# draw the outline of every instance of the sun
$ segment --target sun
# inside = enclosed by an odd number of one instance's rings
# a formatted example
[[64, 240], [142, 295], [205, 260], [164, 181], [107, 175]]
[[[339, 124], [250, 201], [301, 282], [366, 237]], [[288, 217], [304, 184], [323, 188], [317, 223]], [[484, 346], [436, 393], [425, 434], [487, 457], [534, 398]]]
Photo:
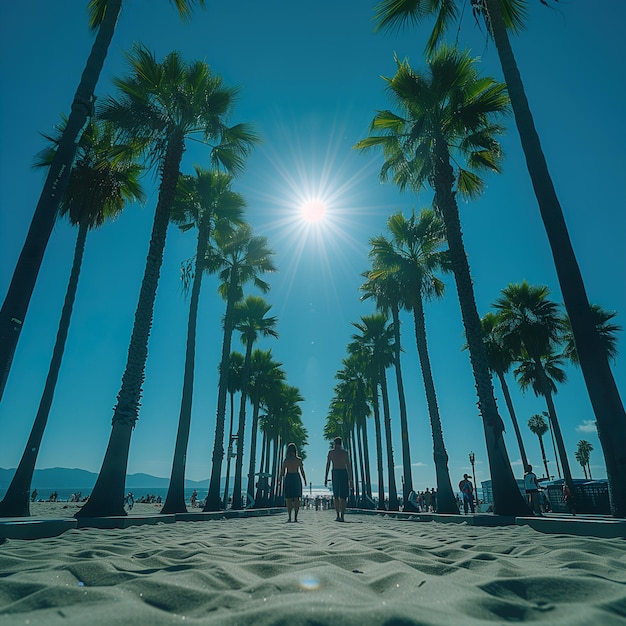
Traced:
[[325, 203], [318, 199], [310, 199], [303, 202], [300, 208], [300, 213], [303, 220], [308, 223], [318, 223], [322, 221], [326, 215], [326, 208]]

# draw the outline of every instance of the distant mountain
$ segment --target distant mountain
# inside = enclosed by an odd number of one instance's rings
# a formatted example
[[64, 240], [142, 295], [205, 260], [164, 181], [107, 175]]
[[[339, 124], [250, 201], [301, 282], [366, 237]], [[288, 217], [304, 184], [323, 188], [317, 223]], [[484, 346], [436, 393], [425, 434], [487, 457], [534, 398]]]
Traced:
[[[45, 469], [35, 469], [32, 486], [40, 490], [67, 489], [89, 492], [95, 484], [98, 474], [77, 468], [49, 468]], [[156, 477], [145, 473], [138, 473], [126, 475], [126, 489], [150, 489], [167, 488], [169, 484], [169, 478]], [[0, 490], [7, 490], [16, 468], [10, 469], [0, 468]], [[185, 480], [185, 487], [204, 489], [208, 487], [209, 479], [202, 481]]]

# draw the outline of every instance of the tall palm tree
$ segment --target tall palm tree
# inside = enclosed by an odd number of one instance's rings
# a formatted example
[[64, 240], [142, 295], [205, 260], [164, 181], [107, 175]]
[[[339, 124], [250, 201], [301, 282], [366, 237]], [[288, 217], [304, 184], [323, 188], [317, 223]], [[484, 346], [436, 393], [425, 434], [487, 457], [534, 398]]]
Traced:
[[[359, 460], [363, 501], [369, 498], [369, 503], [372, 503], [371, 476], [371, 467], [369, 453], [368, 426], [367, 418], [373, 413], [370, 407], [372, 394], [368, 392], [369, 382], [369, 362], [367, 353], [363, 350], [350, 354], [342, 360], [342, 369], [338, 371], [335, 377], [339, 382], [338, 390], [340, 399], [343, 403], [343, 408], [353, 429], [353, 439], [360, 453]], [[357, 460], [353, 455], [353, 465]]]
[[445, 283], [435, 274], [439, 271], [449, 271], [450, 265], [448, 251], [444, 249], [446, 238], [444, 222], [431, 210], [423, 209], [417, 217], [414, 212], [408, 220], [403, 214], [397, 213], [388, 220], [387, 227], [391, 235], [390, 241], [381, 236], [371, 239], [372, 254], [378, 261], [378, 270], [374, 270], [374, 276], [394, 275], [400, 285], [403, 305], [413, 313], [415, 337], [429, 412], [433, 442], [433, 452], [437, 481], [437, 506], [440, 513], [458, 514], [458, 507], [450, 479], [447, 454], [444, 442], [441, 422], [428, 350], [424, 309], [424, 301], [443, 297]]
[[248, 386], [251, 369], [251, 360], [254, 343], [261, 337], [271, 337], [278, 338], [278, 333], [275, 329], [277, 317], [265, 317], [272, 307], [262, 297], [250, 295], [242, 302], [237, 304], [235, 308], [235, 321], [234, 328], [241, 333], [242, 342], [246, 348], [242, 381], [237, 439], [234, 488], [232, 509], [242, 509], [242, 477], [244, 442], [246, 414], [246, 403], [248, 399]]
[[550, 475], [548, 467], [548, 463], [543, 442], [543, 437], [548, 430], [548, 425], [547, 423], [541, 414], [535, 414], [529, 418], [528, 425], [529, 429], [538, 437], [547, 479], [550, 479]]
[[[471, 0], [475, 15], [483, 18], [497, 49], [529, 173], [551, 249], [562, 294], [575, 338], [583, 375], [598, 424], [598, 432], [606, 462], [611, 508], [613, 516], [626, 517], [626, 456], [622, 453], [626, 446], [626, 411], [618, 390], [601, 338], [596, 331], [580, 269], [573, 249], [560, 203], [551, 178], [507, 31], [518, 32], [524, 27], [527, 9], [526, 0]], [[435, 15], [435, 26], [427, 44], [428, 55], [433, 53], [446, 32], [458, 19], [467, 4], [459, 0], [437, 0], [425, 2], [414, 0], [383, 0], [377, 6], [375, 16], [378, 28], [394, 28], [410, 21], [418, 22]], [[549, 5], [549, 0], [539, 0], [544, 5]]]
[[232, 227], [243, 223], [243, 209], [246, 204], [244, 198], [239, 194], [231, 190], [232, 175], [215, 170], [205, 170], [195, 165], [195, 176], [183, 175], [179, 179], [170, 218], [184, 232], [196, 227], [197, 231], [196, 250], [193, 269], [182, 272], [186, 288], [191, 281], [191, 293], [187, 329], [187, 337], [183, 386], [177, 434], [168, 493], [161, 513], [168, 514], [186, 511], [184, 491], [185, 468], [191, 421], [194, 379], [197, 318], [206, 251], [215, 230], [229, 231]]
[[[596, 304], [591, 304], [590, 307], [595, 326], [609, 360], [614, 362], [618, 356], [617, 341], [617, 333], [623, 329], [620, 325], [611, 322], [617, 315], [617, 311], [608, 311]], [[571, 323], [567, 314], [564, 318], [564, 325], [565, 325], [563, 338], [565, 343], [564, 354], [573, 364], [578, 365], [580, 364], [574, 336], [572, 329]]]
[[360, 288], [363, 293], [362, 299], [374, 298], [378, 310], [392, 315], [392, 327], [394, 335], [393, 345], [394, 349], [394, 365], [399, 407], [401, 434], [403, 469], [403, 495], [404, 511], [412, 510], [412, 506], [407, 497], [413, 489], [409, 437], [406, 400], [401, 365], [401, 343], [400, 322], [401, 288], [394, 274], [381, 272], [376, 269], [380, 265], [372, 250], [369, 255], [373, 261], [374, 269], [362, 274], [366, 281]]
[[[541, 356], [541, 364], [544, 373], [539, 373], [537, 366], [528, 356], [524, 349], [519, 357], [520, 361], [514, 371], [514, 375], [524, 394], [530, 387], [537, 397], [542, 396], [546, 401], [547, 410], [542, 412], [544, 416], [548, 417], [548, 425], [550, 432], [555, 459], [557, 474], [561, 478], [561, 471], [558, 459], [569, 468], [568, 460], [563, 461], [561, 453], [557, 451], [556, 436], [557, 430], [551, 425], [559, 422], [554, 401], [554, 395], [558, 392], [557, 383], [562, 384], [566, 382], [567, 376], [563, 367], [564, 361], [562, 356], [552, 351]], [[544, 377], [547, 378], [547, 397], [544, 393], [545, 387], [542, 381]], [[561, 437], [560, 428], [557, 435]]]
[[[98, 30], [75, 94], [67, 123], [59, 139], [57, 151], [51, 163], [31, 224], [0, 313], [0, 400], [3, 394], [17, 344], [47, 245], [55, 222], [58, 208], [65, 191], [82, 132], [94, 114], [95, 89], [108, 52], [122, 4], [122, 0], [90, 0], [88, 5], [90, 30]], [[204, 7], [204, 0], [169, 0], [175, 5], [182, 19], [189, 18], [194, 3]]]
[[[39, 406], [26, 446], [16, 472], [0, 505], [0, 516], [30, 516], [29, 495], [34, 469], [47, 423], [55, 391], [70, 324], [88, 232], [117, 217], [127, 203], [134, 201], [144, 201], [144, 193], [138, 181], [142, 169], [135, 161], [136, 155], [132, 147], [116, 144], [115, 129], [110, 125], [92, 120], [80, 139], [77, 158], [59, 206], [59, 215], [67, 217], [72, 225], [78, 228], [72, 267], [49, 369]], [[54, 159], [62, 134], [62, 129], [59, 135], [46, 137], [52, 144], [40, 153], [36, 162], [36, 166], [49, 166]]]
[[218, 394], [215, 434], [209, 490], [206, 500], [204, 511], [215, 511], [221, 508], [220, 488], [221, 470], [224, 452], [223, 442], [227, 392], [227, 381], [228, 369], [226, 365], [230, 353], [232, 336], [235, 320], [235, 306], [243, 297], [243, 286], [250, 282], [263, 293], [269, 292], [269, 284], [260, 278], [260, 275], [276, 270], [272, 259], [273, 253], [268, 247], [266, 238], [254, 235], [250, 225], [245, 224], [234, 231], [230, 237], [223, 239], [216, 234], [216, 242], [207, 252], [207, 267], [210, 271], [217, 272], [220, 282], [219, 291], [226, 304], [226, 310], [223, 324], [224, 328]]
[[481, 324], [483, 336], [483, 340], [486, 350], [489, 369], [498, 377], [502, 388], [505, 400], [511, 419], [520, 451], [520, 455], [524, 472], [528, 462], [522, 437], [514, 407], [510, 394], [509, 388], [504, 375], [509, 371], [515, 359], [513, 353], [510, 348], [505, 345], [498, 331], [498, 316], [490, 312], [481, 318]]
[[[510, 284], [502, 290], [502, 295], [493, 305], [499, 312], [499, 331], [504, 341], [519, 357], [521, 364], [516, 371], [523, 389], [530, 385], [535, 393], [544, 397], [547, 404], [550, 421], [557, 445], [565, 479], [572, 493], [574, 489], [567, 454], [552, 398], [556, 388], [554, 381], [565, 381], [565, 372], [560, 368], [562, 361], [555, 351], [561, 341], [564, 328], [563, 321], [557, 304], [548, 298], [550, 291], [547, 286], [532, 286], [525, 281], [517, 284]], [[551, 368], [550, 375], [547, 368]]]
[[362, 316], [360, 322], [352, 322], [352, 325], [360, 332], [352, 336], [353, 342], [348, 348], [350, 352], [368, 355], [369, 364], [368, 371], [371, 390], [377, 441], [377, 456], [379, 479], [379, 509], [385, 509], [383, 472], [382, 431], [380, 424], [379, 388], [383, 399], [383, 416], [384, 420], [387, 458], [387, 469], [389, 485], [389, 510], [398, 510], [397, 494], [391, 437], [391, 427], [389, 410], [387, 398], [385, 369], [390, 366], [393, 360], [393, 349], [391, 343], [394, 331], [387, 325], [387, 319], [385, 314], [379, 313], [368, 316]]
[[195, 176], [183, 175], [179, 179], [170, 218], [183, 232], [197, 227], [196, 252], [192, 267], [186, 267], [182, 277], [187, 290], [191, 282], [191, 294], [188, 321], [185, 364], [179, 421], [169, 488], [161, 513], [168, 514], [186, 511], [184, 491], [185, 466], [191, 419], [195, 362], [197, 317], [206, 250], [215, 229], [227, 230], [244, 221], [242, 217], [245, 201], [242, 196], [231, 190], [232, 175], [215, 170], [205, 170], [195, 165]]
[[463, 241], [456, 195], [474, 197], [480, 193], [484, 185], [477, 173], [483, 170], [499, 171], [500, 147], [495, 138], [503, 130], [495, 121], [509, 109], [505, 86], [491, 78], [480, 78], [473, 60], [467, 54], [444, 46], [428, 61], [428, 70], [422, 74], [412, 70], [408, 63], [397, 60], [398, 68], [395, 77], [385, 79], [400, 109], [400, 114], [379, 110], [371, 125], [371, 135], [355, 146], [361, 149], [381, 147], [385, 158], [381, 173], [382, 180], [391, 179], [402, 190], [408, 188], [418, 191], [428, 183], [435, 189], [434, 206], [443, 218], [472, 367], [479, 400], [478, 405], [483, 422], [492, 481], [495, 507], [499, 514], [524, 515], [529, 510], [515, 482], [503, 437], [504, 427], [496, 406], [467, 257]]
[[[377, 468], [378, 490], [378, 508], [382, 510], [385, 509], [385, 497], [383, 473], [383, 463], [382, 432], [380, 420], [380, 402], [378, 388], [377, 366], [373, 362], [372, 347], [365, 345], [365, 339], [355, 340], [348, 346], [348, 350], [351, 355], [356, 356], [363, 365], [363, 372], [366, 382], [367, 396], [372, 408], [372, 413], [375, 431], [376, 462]], [[363, 428], [363, 436], [367, 432], [366, 428]]]
[[[297, 388], [282, 382], [268, 398], [266, 415], [262, 416], [260, 423], [267, 445], [266, 465], [265, 473], [270, 475], [270, 479], [268, 496], [270, 504], [275, 502], [280, 492], [280, 485], [278, 479], [278, 470], [280, 463], [282, 450], [287, 443], [293, 441], [301, 452], [307, 441], [307, 433], [301, 421], [302, 409], [298, 406], [304, 399]], [[271, 445], [273, 451], [270, 458], [269, 450]]]
[[[586, 479], [593, 480], [592, 478], [590, 464], [590, 454], [593, 449], [593, 447], [591, 443], [585, 440], [580, 440], [577, 445], [577, 449], [575, 453], [575, 459], [579, 462], [583, 469], [584, 473]], [[588, 476], [587, 473], [587, 468], [588, 470]]]
[[124, 514], [123, 500], [125, 478], [131, 435], [138, 415], [154, 306], [171, 210], [174, 201], [186, 138], [200, 134], [205, 141], [215, 143], [210, 153], [215, 165], [236, 171], [243, 167], [244, 159], [255, 141], [255, 135], [247, 126], [242, 124], [229, 128], [225, 123], [233, 108], [237, 90], [225, 86], [219, 76], [212, 74], [207, 64], [200, 61], [185, 63], [178, 52], [171, 52], [161, 63], [145, 48], [136, 46], [128, 58], [131, 74], [113, 81], [121, 95], [105, 99], [101, 113], [104, 119], [110, 120], [131, 137], [144, 142], [146, 154], [160, 174], [160, 185], [146, 265], [137, 306], [126, 366], [114, 411], [111, 435], [100, 473], [89, 500], [77, 513], [77, 517], [88, 517]]
[[255, 480], [257, 441], [260, 410], [262, 406], [266, 406], [267, 400], [278, 387], [284, 382], [285, 374], [281, 368], [281, 364], [273, 359], [270, 350], [264, 351], [255, 349], [252, 353], [248, 386], [248, 392], [253, 408], [247, 490], [246, 500], [248, 508], [255, 506]]
[[241, 391], [243, 382], [244, 355], [236, 351], [232, 351], [229, 358], [228, 365], [229, 370], [228, 372], [227, 383], [230, 412], [226, 472], [223, 502], [223, 508], [226, 509], [228, 504], [228, 499], [230, 480], [230, 470], [231, 466], [233, 443], [234, 413], [234, 397], [236, 392]]

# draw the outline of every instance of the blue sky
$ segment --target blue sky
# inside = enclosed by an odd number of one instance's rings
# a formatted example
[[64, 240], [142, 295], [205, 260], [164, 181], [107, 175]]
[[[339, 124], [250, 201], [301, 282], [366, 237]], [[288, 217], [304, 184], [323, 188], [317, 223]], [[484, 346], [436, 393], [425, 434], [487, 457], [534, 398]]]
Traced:
[[[383, 233], [388, 215], [429, 205], [430, 195], [402, 194], [378, 181], [379, 156], [358, 153], [351, 147], [366, 134], [375, 110], [390, 107], [381, 76], [394, 74], [394, 51], [420, 69], [427, 26], [389, 34], [372, 34], [373, 1], [265, 2], [209, 3], [184, 25], [166, 1], [127, 0], [96, 92], [100, 96], [113, 92], [110, 79], [125, 72], [124, 52], [140, 41], [161, 57], [176, 49], [188, 60], [204, 59], [228, 84], [242, 86], [232, 122], [252, 122], [264, 140], [233, 187], [248, 199], [248, 219], [275, 251], [279, 272], [269, 278], [272, 288], [266, 297], [279, 321], [280, 339], [262, 342], [284, 366], [289, 384], [299, 387], [304, 397], [303, 418], [310, 436], [305, 467], [312, 483], [322, 483], [327, 446], [321, 434], [337, 371], [353, 331], [350, 322], [373, 312], [372, 304], [359, 302], [360, 273], [367, 268], [368, 237]], [[541, 139], [591, 301], [618, 312], [617, 322], [626, 325], [625, 170], [626, 129], [622, 112], [626, 88], [623, 29], [626, 7], [589, 13], [588, 2], [568, 0], [556, 12], [531, 1], [527, 30], [512, 41]], [[99, 471], [109, 435], [112, 413], [123, 372], [156, 200], [156, 181], [147, 177], [148, 200], [144, 207], [129, 206], [118, 220], [90, 234], [62, 370], [38, 462], [40, 468], [63, 466]], [[33, 155], [44, 145], [38, 132], [48, 132], [68, 109], [93, 39], [86, 26], [86, 2], [58, 3], [26, 1], [0, 4], [0, 295], [4, 297], [42, 186], [42, 173], [32, 170]], [[508, 120], [504, 174], [490, 177], [484, 198], [459, 207], [480, 315], [484, 314], [509, 281], [549, 285], [555, 300], [561, 301], [551, 255], [512, 120]], [[170, 228], [157, 298], [140, 417], [131, 442], [129, 471], [169, 476], [181, 395], [188, 304], [178, 284], [180, 263], [194, 254], [194, 235]], [[75, 232], [64, 222], [55, 225], [0, 408], [0, 467], [16, 467], [36, 412], [47, 371], [72, 259]], [[488, 466], [474, 389], [453, 280], [448, 276], [446, 297], [425, 307], [429, 345], [453, 485], [469, 468], [468, 451], [475, 451], [477, 481], [488, 479]], [[223, 303], [217, 295], [215, 278], [206, 277], [201, 301], [192, 430], [187, 465], [190, 479], [209, 478], [214, 429]], [[414, 485], [420, 489], [435, 485], [431, 436], [410, 318], [404, 315], [402, 328]], [[573, 455], [578, 439], [588, 439], [595, 448], [591, 458], [594, 478], [605, 475], [593, 414], [580, 371], [569, 367], [567, 384], [560, 387], [555, 402], [575, 477], [583, 474]], [[475, 24], [468, 9], [458, 43], [482, 59], [481, 72], [502, 78], [494, 47]], [[538, 442], [525, 425], [529, 416], [546, 408], [533, 394], [522, 396], [510, 376], [509, 381], [531, 464], [542, 467]], [[303, 200], [316, 195], [327, 203], [327, 220], [308, 228], [297, 212]], [[507, 430], [506, 439], [516, 475], [523, 474], [512, 428], [497, 381], [496, 395]], [[182, 171], [208, 163], [206, 148], [189, 142]], [[393, 404], [394, 448], [399, 483], [401, 460], [397, 407]], [[626, 395], [626, 366], [623, 354], [613, 368], [622, 396]], [[236, 336], [232, 347], [243, 350]]]

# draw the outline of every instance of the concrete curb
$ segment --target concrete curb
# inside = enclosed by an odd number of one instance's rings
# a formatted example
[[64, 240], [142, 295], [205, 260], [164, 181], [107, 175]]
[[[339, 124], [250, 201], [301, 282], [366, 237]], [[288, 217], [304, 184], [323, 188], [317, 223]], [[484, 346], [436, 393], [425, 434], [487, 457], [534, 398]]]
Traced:
[[8, 518], [0, 519], [0, 543], [7, 539], [22, 539], [26, 540], [46, 538], [58, 536], [68, 530], [93, 528], [100, 529], [121, 529], [134, 526], [193, 521], [205, 521], [266, 516], [284, 513], [285, 508], [270, 508], [268, 509], [255, 509], [231, 511], [222, 511], [206, 513], [198, 512], [171, 514], [160, 514], [148, 516], [121, 516], [82, 518], [44, 519], [16, 518]]

